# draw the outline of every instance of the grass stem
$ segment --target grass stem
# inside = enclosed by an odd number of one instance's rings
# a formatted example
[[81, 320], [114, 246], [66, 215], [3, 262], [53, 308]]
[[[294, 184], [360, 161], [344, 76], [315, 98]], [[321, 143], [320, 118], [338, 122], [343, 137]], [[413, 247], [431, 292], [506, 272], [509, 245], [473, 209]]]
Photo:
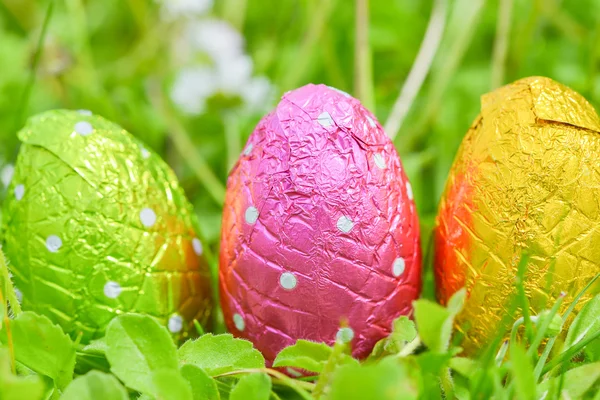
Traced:
[[225, 114], [223, 119], [224, 123], [225, 137], [227, 151], [226, 166], [227, 171], [229, 171], [237, 161], [240, 156], [241, 148], [241, 140], [240, 133], [239, 118], [237, 114], [233, 112]]
[[348, 345], [338, 340], [337, 339], [333, 347], [333, 350], [324, 366], [322, 371], [317, 382], [313, 392], [314, 399], [318, 400], [324, 396], [326, 388], [331, 382], [332, 376], [339, 361], [341, 355], [343, 354]]
[[31, 66], [28, 79], [20, 98], [18, 110], [15, 121], [13, 131], [16, 132], [22, 124], [24, 120], [35, 81], [39, 64], [43, 50], [45, 40], [54, 8], [54, 0], [49, 0], [44, 19]]
[[247, 6], [248, 0], [225, 0], [223, 6], [223, 11], [222, 13], [223, 19], [227, 21], [234, 27], [239, 31], [242, 31], [246, 16]]
[[440, 106], [447, 89], [471, 43], [479, 26], [485, 0], [473, 0], [469, 9], [469, 14], [461, 16], [460, 31], [456, 34], [454, 39], [449, 45], [436, 67], [432, 71], [431, 83], [428, 98], [428, 102], [411, 134], [404, 137], [400, 147], [400, 151], [411, 151], [419, 140], [426, 135], [428, 127], [435, 116]]
[[410, 109], [430, 69], [440, 44], [444, 32], [447, 10], [447, 0], [435, 0], [430, 19], [422, 42], [415, 61], [401, 90], [399, 96], [393, 105], [392, 110], [385, 124], [385, 130], [391, 139], [394, 140], [400, 129], [404, 120]]
[[495, 38], [492, 59], [491, 86], [492, 90], [502, 85], [505, 78], [505, 69], [507, 53], [509, 42], [512, 13], [513, 0], [500, 0], [499, 4], [496, 37]]
[[538, 323], [536, 335], [533, 340], [527, 352], [528, 357], [533, 357], [537, 352], [539, 346], [544, 338], [547, 331], [554, 317], [557, 313], [564, 299], [564, 294], [561, 294], [553, 306], [549, 313], [545, 315], [541, 321], [538, 318]]
[[168, 128], [169, 134], [177, 150], [202, 184], [216, 204], [222, 206], [225, 198], [225, 187], [213, 172], [208, 164], [196, 149], [196, 147], [183, 125], [176, 116], [160, 87], [155, 84], [149, 88], [151, 93], [150, 97], [155, 107], [164, 117]]
[[336, 0], [321, 0], [314, 5], [319, 7], [319, 12], [314, 14], [310, 19], [311, 23], [298, 50], [296, 52], [295, 56], [290, 59], [290, 63], [285, 70], [285, 74], [280, 81], [281, 82], [280, 89], [284, 90], [290, 90], [296, 88], [303, 79], [313, 60], [317, 43], [321, 38], [336, 3]]
[[590, 343], [596, 339], [600, 338], [600, 329], [591, 335], [586, 338], [559, 355], [559, 356], [553, 359], [552, 361], [545, 365], [541, 373], [544, 374], [548, 372], [557, 366], [562, 364], [567, 361], [568, 361], [577, 354]]
[[355, 15], [355, 41], [354, 64], [354, 93], [357, 98], [360, 99], [364, 106], [375, 113], [375, 107], [372, 68], [372, 57], [369, 42], [369, 13], [368, 0], [356, 0]]

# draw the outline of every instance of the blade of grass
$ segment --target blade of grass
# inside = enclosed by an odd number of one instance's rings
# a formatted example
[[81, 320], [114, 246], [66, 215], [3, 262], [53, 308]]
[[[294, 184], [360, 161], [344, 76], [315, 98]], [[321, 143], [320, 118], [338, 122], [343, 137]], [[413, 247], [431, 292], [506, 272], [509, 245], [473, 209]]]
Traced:
[[178, 151], [217, 205], [223, 206], [225, 195], [225, 187], [212, 171], [209, 166], [200, 153], [195, 150], [196, 147], [182, 124], [176, 116], [165, 94], [156, 82], [148, 84], [149, 90], [149, 96], [156, 110], [162, 114], [168, 126], [169, 135]]
[[505, 340], [502, 344], [496, 356], [495, 361], [496, 366], [500, 366], [504, 360], [505, 357], [508, 349], [509, 341]]
[[147, 29], [146, 19], [145, 19], [147, 11], [147, 3], [143, 0], [126, 0], [134, 20], [140, 32], [145, 32]]
[[425, 34], [414, 63], [402, 88], [399, 95], [394, 104], [391, 112], [385, 124], [384, 130], [393, 141], [400, 129], [404, 120], [410, 109], [430, 69], [440, 44], [444, 32], [447, 10], [447, 0], [435, 0], [434, 4]]
[[561, 5], [562, 0], [545, 0], [540, 2], [541, 10], [544, 16], [560, 31], [567, 37], [579, 43], [585, 38], [587, 31], [585, 27], [576, 19], [571, 16]]
[[[555, 302], [549, 313], [545, 315], [538, 328], [536, 336], [530, 345], [526, 355], [528, 360], [535, 360], [535, 356], [537, 355], [538, 349], [553, 318], [557, 313], [565, 296], [562, 292], [561, 295]], [[538, 380], [540, 371], [538, 368], [539, 363], [536, 363], [533, 370], [533, 376], [536, 383]], [[515, 384], [514, 380], [509, 383], [508, 389], [509, 393], [513, 392]], [[542, 355], [546, 354], [545, 357], [547, 357], [550, 351], [546, 345], [546, 347]], [[511, 342], [515, 342], [515, 329], [513, 329], [513, 335], [511, 338]], [[552, 341], [550, 347], [554, 342], [555, 336]], [[518, 320], [522, 321], [523, 317]]]
[[355, 7], [355, 43], [354, 66], [354, 94], [363, 104], [367, 108], [371, 110], [375, 114], [375, 108], [374, 93], [372, 71], [372, 55], [370, 49], [368, 34], [369, 34], [369, 11], [368, 0], [356, 0]]
[[[537, 380], [542, 375], [542, 371], [546, 362], [555, 343], [556, 337], [549, 339], [546, 345], [542, 354], [537, 362], [534, 370], [534, 374]], [[595, 277], [589, 281], [587, 285], [578, 293], [573, 301], [570, 305], [566, 312], [562, 315], [563, 324], [566, 322], [569, 316], [580, 299], [600, 276], [600, 273], [595, 275]]]
[[343, 69], [340, 63], [340, 57], [336, 54], [336, 50], [334, 41], [334, 37], [331, 32], [327, 31], [323, 35], [321, 50], [321, 55], [323, 58], [328, 80], [331, 84], [333, 86], [339, 89], [350, 91], [346, 82]]
[[[497, 357], [497, 350], [511, 324], [514, 324], [514, 316], [519, 304], [518, 293], [513, 293], [511, 297], [507, 301], [508, 307], [498, 326], [496, 334], [490, 342], [486, 349], [480, 357], [481, 363], [481, 367], [484, 371], [491, 368]], [[482, 391], [485, 382], [485, 374], [479, 374], [477, 380], [474, 381], [471, 387], [474, 389], [470, 392], [476, 394]], [[528, 262], [529, 256], [525, 253], [524, 253], [519, 264]], [[518, 269], [517, 273], [524, 273], [523, 269]]]
[[227, 172], [231, 169], [237, 161], [240, 156], [241, 148], [241, 143], [240, 130], [238, 122], [239, 120], [237, 114], [232, 112], [225, 114], [223, 119], [225, 127], [225, 137], [227, 150], [226, 165]]
[[402, 141], [397, 143], [400, 153], [411, 151], [422, 137], [426, 136], [427, 130], [432, 120], [435, 116], [438, 110], [451, 80], [459, 66], [474, 37], [480, 22], [483, 8], [486, 0], [474, 0], [469, 5], [470, 14], [461, 16], [461, 29], [454, 41], [449, 46], [442, 59], [440, 58], [439, 66], [433, 70], [427, 104], [420, 118], [415, 125], [414, 129], [404, 137]]
[[595, 93], [596, 84], [597, 70], [598, 60], [600, 57], [600, 47], [596, 44], [600, 43], [600, 21], [597, 21], [594, 27], [593, 32], [590, 36], [588, 48], [589, 59], [588, 64], [587, 93]]
[[581, 298], [600, 276], [600, 272], [591, 279], [583, 289], [579, 292], [563, 315], [563, 323], [565, 323], [572, 312]]
[[509, 398], [513, 397], [513, 392], [516, 387], [519, 399], [524, 399], [533, 400], [535, 397], [536, 384], [533, 375], [533, 366], [529, 357], [527, 357], [526, 352], [523, 345], [517, 342], [512, 341], [510, 344], [510, 363], [511, 377], [510, 384], [508, 388], [508, 394]]
[[583, 348], [596, 339], [600, 338], [600, 330], [593, 334], [583, 340], [579, 342], [574, 346], [570, 348], [566, 351], [562, 353], [547, 364], [546, 364], [542, 370], [542, 375], [548, 372], [557, 366], [570, 361], [572, 357], [579, 353]]
[[239, 31], [242, 31], [246, 16], [247, 6], [247, 0], [225, 0], [223, 6], [222, 11], [223, 9], [222, 15], [223, 19], [227, 21], [234, 27]]
[[435, 282], [431, 282], [435, 280], [433, 270], [434, 242], [434, 232], [432, 228], [427, 235], [426, 244], [423, 248], [425, 249], [425, 253], [423, 259], [423, 270], [422, 274], [423, 280], [423, 288], [421, 297], [428, 299], [435, 300]]
[[499, 3], [497, 27], [492, 58], [491, 87], [492, 90], [502, 85], [505, 75], [505, 68], [507, 52], [509, 41], [510, 28], [511, 24], [513, 0], [500, 0]]
[[[341, 355], [345, 352], [348, 346], [347, 344], [337, 339], [333, 347], [333, 350], [324, 366], [322, 371], [316, 384], [313, 393], [314, 399], [319, 400], [325, 393], [325, 389], [330, 383], [334, 372]], [[342, 327], [344, 327], [348, 324], [344, 323], [343, 322]]]
[[16, 115], [13, 132], [17, 131], [24, 121], [32, 90], [35, 83], [35, 80], [41, 56], [43, 52], [43, 47], [54, 8], [54, 0], [49, 0], [41, 30], [36, 47], [27, 82], [24, 88], [19, 101], [18, 113]]
[[327, 23], [336, 3], [336, 0], [322, 0], [312, 6], [318, 6], [319, 12], [312, 14], [311, 22], [301, 44], [296, 53], [285, 70], [285, 74], [280, 81], [282, 90], [289, 90], [295, 88], [303, 78], [308, 68], [311, 64], [316, 53], [314, 49], [318, 42], [321, 38]]
[[568, 369], [568, 363], [564, 363], [561, 367], [561, 372], [560, 374], [558, 390], [556, 392], [556, 399], [559, 400], [563, 398], [562, 391], [564, 385], [564, 381], [566, 373]]
[[27, 23], [23, 19], [21, 15], [13, 9], [13, 5], [11, 1], [3, 0], [0, 3], [0, 12], [4, 12], [8, 18], [14, 21], [14, 26], [19, 29], [20, 33], [26, 33], [28, 29], [27, 28]]
[[118, 113], [114, 103], [103, 85], [103, 81], [95, 66], [93, 54], [88, 32], [89, 28], [86, 7], [82, 0], [65, 0], [65, 4], [67, 8], [70, 18], [70, 26], [76, 34], [72, 35], [77, 39], [75, 48], [73, 49], [77, 55], [78, 63], [74, 73], [69, 75], [69, 84], [74, 86], [83, 92], [86, 92], [94, 98], [102, 106], [101, 114], [106, 117], [113, 120], [118, 119]]
[[515, 70], [519, 70], [523, 64], [532, 48], [531, 43], [536, 37], [536, 30], [538, 27], [541, 14], [541, 2], [545, 0], [535, 0], [531, 2], [531, 9], [529, 13], [526, 17], [520, 16], [525, 22], [521, 23], [521, 25], [515, 28], [515, 34], [519, 39], [514, 42], [511, 51], [511, 61], [514, 66]]
[[528, 357], [532, 357], [537, 354], [537, 350], [542, 341], [543, 340], [552, 320], [557, 313], [563, 301], [566, 294], [562, 293], [556, 301], [549, 313], [545, 315], [543, 320], [539, 326], [537, 330], [536, 335], [527, 352]]
[[518, 297], [522, 311], [524, 321], [525, 329], [525, 338], [530, 341], [532, 340], [533, 336], [533, 332], [532, 323], [530, 317], [529, 302], [525, 293], [524, 283], [525, 279], [526, 269], [530, 256], [524, 253], [518, 265], [517, 275], [516, 282]]

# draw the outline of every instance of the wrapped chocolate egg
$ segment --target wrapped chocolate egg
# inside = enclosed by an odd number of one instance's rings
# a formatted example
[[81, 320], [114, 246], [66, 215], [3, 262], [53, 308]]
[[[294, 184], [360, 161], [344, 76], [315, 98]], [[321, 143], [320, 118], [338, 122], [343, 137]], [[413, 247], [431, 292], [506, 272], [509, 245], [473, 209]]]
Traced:
[[[578, 93], [548, 78], [534, 77], [520, 80], [483, 96], [481, 111], [464, 139], [451, 171], [440, 206], [435, 231], [435, 274], [438, 299], [445, 304], [453, 293], [465, 286], [469, 295], [464, 309], [457, 320], [457, 328], [465, 334], [463, 345], [467, 353], [480, 349], [496, 334], [499, 321], [507, 312], [515, 286], [518, 263], [525, 252], [529, 255], [524, 284], [533, 315], [551, 307], [561, 293], [566, 293], [565, 307], [571, 303], [574, 297], [600, 270], [600, 178], [598, 164], [600, 149], [600, 121], [593, 107]], [[592, 295], [590, 291], [578, 305], [578, 308]]]
[[281, 349], [303, 339], [331, 344], [337, 340], [351, 342], [355, 357], [366, 357], [377, 341], [389, 334], [394, 317], [412, 314], [412, 302], [420, 293], [421, 256], [418, 220], [410, 184], [403, 170], [395, 148], [373, 115], [348, 94], [323, 85], [307, 85], [284, 95], [274, 111], [262, 119], [250, 137], [241, 157], [229, 176], [223, 219], [220, 260], [220, 292], [225, 321], [230, 331], [236, 335], [250, 340], [271, 362]]
[[177, 337], [183, 338], [194, 332], [194, 320], [208, 324], [212, 303], [209, 267], [202, 256], [202, 245], [196, 234], [194, 213], [173, 173], [164, 162], [119, 126], [87, 111], [58, 110], [44, 113], [31, 118], [19, 134], [22, 145], [3, 211], [2, 241], [15, 285], [21, 293], [23, 308], [43, 314], [62, 326], [65, 331], [75, 337], [81, 336], [84, 342], [102, 335], [106, 326], [113, 317], [124, 312], [144, 313], [156, 317]]

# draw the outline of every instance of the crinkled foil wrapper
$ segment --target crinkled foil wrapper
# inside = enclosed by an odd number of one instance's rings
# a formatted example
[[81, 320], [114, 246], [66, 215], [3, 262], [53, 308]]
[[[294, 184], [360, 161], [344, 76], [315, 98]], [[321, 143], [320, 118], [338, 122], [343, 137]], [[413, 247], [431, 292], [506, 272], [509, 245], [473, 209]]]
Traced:
[[81, 334], [84, 342], [100, 336], [111, 319], [120, 313], [131, 312], [144, 313], [156, 317], [177, 337], [182, 339], [194, 333], [194, 318], [204, 325], [208, 324], [212, 306], [210, 270], [202, 255], [202, 246], [196, 235], [194, 213], [173, 173], [164, 162], [119, 126], [88, 112], [59, 110], [44, 113], [30, 119], [19, 135], [22, 145], [5, 205], [2, 231], [3, 249], [9, 259], [15, 285], [22, 294], [22, 308], [43, 314], [61, 325], [73, 338]]
[[[258, 124], [229, 178], [223, 220], [220, 262], [220, 292], [225, 321], [230, 331], [236, 335], [251, 340], [270, 362], [281, 349], [303, 339], [331, 344], [337, 339], [351, 341], [354, 356], [365, 357], [377, 341], [390, 333], [392, 320], [400, 315], [412, 314], [412, 301], [419, 297], [421, 282], [421, 256], [418, 219], [411, 188], [394, 147], [373, 115], [349, 95], [323, 85], [308, 85], [284, 95], [278, 106]], [[348, 326], [340, 331], [341, 321], [346, 321]]]
[[[519, 261], [526, 250], [531, 256], [526, 272], [524, 286], [533, 314], [550, 307], [562, 292], [568, 294], [563, 303], [563, 310], [571, 303], [574, 297], [600, 270], [600, 121], [593, 107], [578, 93], [548, 78], [535, 77], [519, 80], [482, 97], [481, 112], [466, 135], [452, 168], [441, 203], [435, 231], [435, 275], [439, 300], [445, 304], [453, 293], [465, 285], [468, 292], [466, 307], [457, 320], [457, 326], [466, 336], [463, 346], [468, 353], [479, 349], [495, 336], [501, 319], [508, 311], [510, 298], [515, 291], [515, 280]], [[578, 304], [578, 310], [592, 294], [593, 289]]]

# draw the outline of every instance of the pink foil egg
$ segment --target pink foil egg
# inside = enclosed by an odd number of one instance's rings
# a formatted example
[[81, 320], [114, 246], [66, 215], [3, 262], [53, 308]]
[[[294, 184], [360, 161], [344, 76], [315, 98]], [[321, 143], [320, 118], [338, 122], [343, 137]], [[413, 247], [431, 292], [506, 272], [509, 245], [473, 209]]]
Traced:
[[[301, 339], [333, 344], [336, 339], [350, 341], [356, 358], [365, 358], [376, 342], [389, 334], [395, 317], [412, 314], [412, 302], [419, 296], [421, 285], [421, 255], [418, 220], [411, 188], [394, 146], [372, 114], [350, 95], [327, 86], [311, 84], [285, 94], [275, 110], [262, 119], [251, 136], [239, 160], [229, 176], [223, 218], [220, 260], [220, 284], [221, 302], [227, 327], [234, 335], [248, 339], [262, 352], [270, 364], [279, 351]], [[339, 329], [341, 320], [347, 320], [348, 327]]]

